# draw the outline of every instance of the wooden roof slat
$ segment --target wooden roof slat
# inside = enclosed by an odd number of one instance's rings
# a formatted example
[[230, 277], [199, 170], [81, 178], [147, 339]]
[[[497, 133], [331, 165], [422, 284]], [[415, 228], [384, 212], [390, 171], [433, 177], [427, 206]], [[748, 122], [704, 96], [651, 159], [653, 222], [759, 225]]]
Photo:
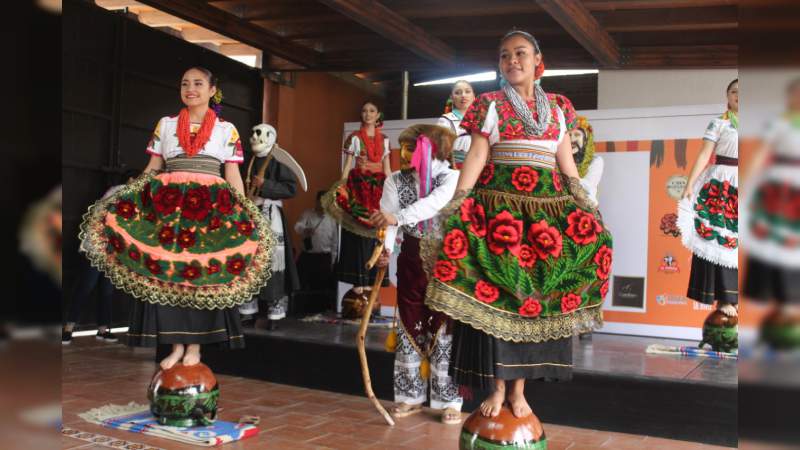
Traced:
[[605, 30], [610, 33], [625, 32], [629, 33], [633, 32], [680, 31], [715, 30], [736, 29], [738, 25], [738, 9], [734, 7], [716, 8], [669, 9], [659, 10], [647, 10], [600, 12], [593, 14]]
[[446, 44], [400, 15], [374, 0], [318, 0], [323, 4], [374, 31], [380, 35], [406, 48], [410, 51], [433, 62], [450, 65], [456, 62], [455, 51]]
[[196, 24], [218, 33], [229, 36], [244, 43], [258, 48], [267, 53], [274, 54], [307, 67], [317, 66], [319, 61], [319, 54], [312, 50], [295, 44], [273, 33], [208, 4], [189, 0], [144, 0], [140, 2], [148, 5]]
[[594, 17], [579, 0], [537, 0], [538, 4], [546, 11], [577, 41], [604, 67], [617, 67], [620, 63], [620, 54], [618, 46], [610, 35], [600, 25]]

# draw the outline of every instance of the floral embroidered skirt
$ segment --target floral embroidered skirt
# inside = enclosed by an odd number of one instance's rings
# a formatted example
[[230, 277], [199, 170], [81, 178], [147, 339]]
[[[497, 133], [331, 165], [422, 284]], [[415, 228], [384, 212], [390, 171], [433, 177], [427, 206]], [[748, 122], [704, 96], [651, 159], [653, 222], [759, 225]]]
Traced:
[[321, 200], [322, 206], [345, 230], [363, 237], [374, 238], [378, 232], [369, 221], [370, 215], [375, 211], [380, 210], [380, 202], [382, 195], [385, 176], [384, 172], [374, 172], [354, 167], [349, 173], [346, 180], [341, 180], [334, 184]]
[[705, 260], [720, 266], [734, 269], [738, 267], [738, 170], [737, 166], [719, 165], [712, 165], [698, 179], [694, 184], [692, 198], [682, 199], [678, 205], [678, 219], [677, 224], [680, 230], [683, 244], [695, 255]]
[[[462, 201], [451, 202], [442, 214], [441, 240], [427, 239], [424, 245], [425, 261], [433, 261], [432, 276], [427, 292], [426, 305], [460, 322], [454, 330], [454, 376], [460, 371], [477, 373], [480, 377], [547, 378], [567, 378], [571, 364], [570, 338], [575, 333], [589, 331], [602, 322], [601, 305], [608, 290], [612, 255], [612, 238], [597, 216], [578, 207], [557, 171], [540, 167], [503, 165], [489, 163], [485, 167], [474, 190]], [[500, 370], [501, 358], [507, 365], [531, 370]], [[561, 369], [538, 370], [547, 366]]]
[[748, 245], [748, 257], [744, 279], [744, 292], [750, 299], [767, 301], [773, 299], [783, 303], [800, 303], [800, 182], [796, 175], [799, 160], [785, 160], [778, 158], [763, 174], [752, 181], [749, 193], [742, 202], [743, 238]]
[[196, 343], [227, 342], [241, 334], [237, 328], [238, 315], [233, 308], [251, 299], [270, 277], [270, 255], [273, 245], [273, 237], [268, 224], [255, 206], [218, 176], [189, 172], [168, 172], [155, 176], [143, 175], [111, 196], [95, 203], [84, 216], [80, 235], [92, 265], [103, 271], [115, 286], [140, 300], [132, 312], [131, 340], [134, 345], [153, 345], [157, 343]]

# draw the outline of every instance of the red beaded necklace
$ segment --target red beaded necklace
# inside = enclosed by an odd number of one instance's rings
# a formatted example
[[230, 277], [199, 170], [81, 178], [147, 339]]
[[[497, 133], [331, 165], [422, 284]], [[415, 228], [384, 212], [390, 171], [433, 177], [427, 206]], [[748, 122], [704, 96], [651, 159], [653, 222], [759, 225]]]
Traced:
[[374, 130], [374, 137], [370, 138], [367, 133], [366, 127], [362, 127], [357, 134], [366, 147], [368, 159], [373, 162], [381, 162], [383, 155], [383, 137], [380, 131], [377, 127]]
[[204, 146], [209, 140], [215, 124], [217, 117], [216, 113], [210, 108], [206, 111], [201, 125], [195, 136], [191, 135], [191, 127], [189, 113], [187, 108], [183, 108], [179, 114], [177, 128], [177, 133], [180, 146], [189, 157], [195, 156]]

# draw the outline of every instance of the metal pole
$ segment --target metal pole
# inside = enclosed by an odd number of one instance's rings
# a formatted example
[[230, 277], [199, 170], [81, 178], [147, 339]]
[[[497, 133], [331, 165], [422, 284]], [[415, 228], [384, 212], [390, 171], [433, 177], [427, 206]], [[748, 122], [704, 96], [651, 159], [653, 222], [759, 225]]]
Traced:
[[409, 75], [408, 71], [403, 71], [402, 78], [402, 90], [403, 88], [402, 96], [401, 119], [405, 121], [408, 117], [407, 115], [408, 109], [408, 97], [409, 79]]

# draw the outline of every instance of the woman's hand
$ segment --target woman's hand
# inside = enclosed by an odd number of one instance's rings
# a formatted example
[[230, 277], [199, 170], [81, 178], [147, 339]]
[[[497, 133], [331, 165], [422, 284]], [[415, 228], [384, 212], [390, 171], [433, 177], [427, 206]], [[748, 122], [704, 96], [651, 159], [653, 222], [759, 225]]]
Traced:
[[388, 267], [389, 263], [389, 253], [384, 249], [378, 259], [376, 263], [376, 267], [379, 268], [384, 268]]
[[693, 189], [691, 184], [687, 183], [681, 196], [682, 199], [690, 199], [693, 195]]
[[376, 211], [371, 214], [370, 218], [370, 222], [377, 228], [382, 228], [388, 226], [393, 226], [398, 224], [397, 218], [393, 214], [386, 212], [380, 211]]

